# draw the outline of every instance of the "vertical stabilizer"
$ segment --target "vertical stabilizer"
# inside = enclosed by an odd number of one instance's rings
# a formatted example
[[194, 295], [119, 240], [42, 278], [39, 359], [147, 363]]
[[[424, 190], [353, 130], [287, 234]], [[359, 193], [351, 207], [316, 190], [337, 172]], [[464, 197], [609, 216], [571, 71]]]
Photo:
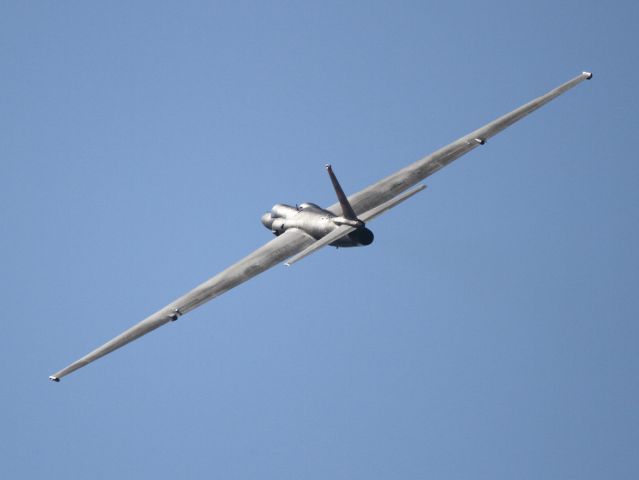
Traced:
[[357, 216], [354, 211], [342, 189], [334, 173], [330, 164], [326, 164], [326, 168], [329, 175], [339, 201], [341, 208], [343, 217], [349, 220], [358, 220]]

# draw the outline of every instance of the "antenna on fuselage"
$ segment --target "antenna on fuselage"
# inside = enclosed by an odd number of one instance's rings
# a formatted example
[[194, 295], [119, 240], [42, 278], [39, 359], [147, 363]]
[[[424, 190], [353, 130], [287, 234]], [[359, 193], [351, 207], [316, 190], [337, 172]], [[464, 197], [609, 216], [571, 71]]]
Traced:
[[347, 219], [356, 221], [359, 220], [357, 216], [349, 202], [334, 173], [330, 164], [326, 164], [325, 166], [329, 175], [337, 196], [339, 202], [341, 207], [342, 212], [342, 216]]

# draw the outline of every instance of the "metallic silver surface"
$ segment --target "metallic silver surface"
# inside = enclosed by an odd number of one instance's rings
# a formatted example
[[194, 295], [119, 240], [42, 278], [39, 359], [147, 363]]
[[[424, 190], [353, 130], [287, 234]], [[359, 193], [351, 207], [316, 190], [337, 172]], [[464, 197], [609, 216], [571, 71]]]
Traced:
[[[342, 224], [341, 226], [326, 235], [311, 245], [301, 252], [295, 255], [286, 261], [285, 265], [290, 266], [326, 245], [334, 245], [341, 238], [353, 232], [358, 228], [357, 225]], [[368, 222], [381, 214], [394, 207], [416, 194], [425, 189], [426, 185], [421, 185], [394, 198], [383, 204], [360, 215], [361, 221]]]
[[[346, 219], [352, 221], [358, 221], [357, 217], [333, 171], [331, 165], [327, 163], [326, 168], [339, 201], [342, 212], [342, 216]], [[350, 224], [353, 226], [364, 226], [362, 225], [356, 225]]]
[[372, 209], [360, 215], [361, 219], [366, 222], [370, 221], [390, 209], [398, 205], [409, 198], [428, 187], [425, 185], [420, 185], [413, 189], [403, 193], [379, 206]]
[[[429, 176], [480, 145], [474, 139], [480, 138], [485, 141], [585, 80], [591, 78], [592, 74], [588, 72], [583, 73], [543, 95], [504, 115], [482, 127], [462, 137], [456, 141], [417, 161], [349, 197], [349, 201], [358, 215], [371, 209], [385, 202]], [[339, 204], [337, 203], [327, 209], [335, 214], [339, 214]]]
[[172, 320], [171, 316], [177, 307], [184, 314], [273, 266], [283, 261], [314, 242], [314, 238], [297, 229], [291, 229], [268, 243], [238, 262], [165, 307], [153, 314], [108, 342], [51, 376], [52, 380], [56, 381], [72, 372], [121, 347]]
[[[578, 76], [507, 114], [366, 188], [346, 199], [352, 210], [344, 213], [339, 201], [327, 209], [308, 203], [296, 207], [280, 204], [274, 206], [271, 212], [262, 216], [262, 223], [278, 236], [238, 262], [98, 348], [48, 378], [57, 383], [61, 378], [124, 345], [169, 322], [261, 273], [269, 268], [306, 250], [327, 235], [331, 235], [328, 240], [337, 239], [329, 244], [353, 246], [372, 242], [372, 232], [347, 224], [345, 220], [353, 220], [352, 213], [365, 222], [395, 206], [424, 188], [420, 187], [401, 194], [425, 178], [482, 144], [488, 139], [583, 81], [592, 78], [592, 73], [584, 72]], [[325, 245], [323, 241], [313, 251]], [[367, 233], [358, 237], [356, 233]]]
[[286, 261], [285, 265], [289, 266], [304, 258], [319, 249], [327, 245], [332, 244], [347, 235], [356, 230], [356, 227], [346, 225], [342, 225], [315, 242], [301, 252], [295, 255]]

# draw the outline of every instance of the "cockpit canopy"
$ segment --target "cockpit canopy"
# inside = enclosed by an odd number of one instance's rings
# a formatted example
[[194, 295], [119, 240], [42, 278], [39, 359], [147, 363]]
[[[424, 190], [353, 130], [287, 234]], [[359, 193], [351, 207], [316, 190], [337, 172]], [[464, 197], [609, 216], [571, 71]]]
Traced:
[[298, 208], [300, 209], [298, 210], [316, 210], [323, 211], [323, 209], [317, 205], [313, 203], [308, 202], [304, 202], [304, 203], [299, 204]]

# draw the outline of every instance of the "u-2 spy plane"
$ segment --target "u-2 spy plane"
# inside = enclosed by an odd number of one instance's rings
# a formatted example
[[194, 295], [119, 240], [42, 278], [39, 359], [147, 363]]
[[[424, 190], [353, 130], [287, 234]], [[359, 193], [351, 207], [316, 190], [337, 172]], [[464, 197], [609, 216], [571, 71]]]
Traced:
[[175, 321], [181, 316], [285, 260], [287, 265], [291, 265], [326, 245], [341, 247], [365, 246], [373, 243], [374, 235], [367, 227], [367, 223], [423, 190], [425, 186], [416, 184], [461, 156], [482, 145], [490, 138], [583, 81], [592, 78], [592, 73], [584, 72], [556, 88], [427, 156], [411, 164], [349, 197], [345, 195], [330, 165], [325, 166], [338, 198], [337, 203], [327, 208], [322, 208], [312, 203], [303, 203], [295, 207], [282, 204], [277, 204], [261, 218], [262, 223], [275, 234], [275, 238], [249, 255], [93, 351], [50, 376], [50, 380], [57, 382], [63, 377], [167, 323]]

